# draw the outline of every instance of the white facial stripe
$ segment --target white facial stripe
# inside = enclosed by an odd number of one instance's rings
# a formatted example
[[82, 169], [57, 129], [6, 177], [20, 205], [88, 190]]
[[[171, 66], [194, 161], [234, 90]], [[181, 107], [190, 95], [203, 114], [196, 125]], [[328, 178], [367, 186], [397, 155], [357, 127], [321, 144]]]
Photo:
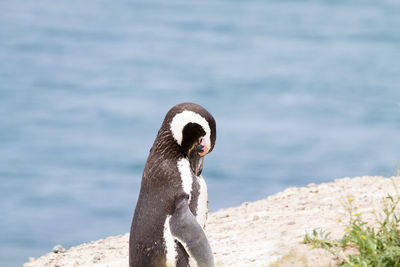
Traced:
[[169, 266], [175, 266], [176, 264], [177, 251], [176, 250], [176, 244], [170, 230], [170, 226], [169, 222], [172, 215], [168, 215], [165, 221], [164, 226], [164, 231], [163, 236], [165, 241], [166, 251], [167, 251], [166, 256], [166, 265]]
[[182, 132], [184, 127], [189, 123], [196, 123], [200, 125], [204, 130], [206, 132], [205, 139], [207, 146], [210, 150], [211, 146], [211, 139], [210, 141], [211, 132], [210, 127], [206, 119], [197, 113], [190, 111], [185, 110], [174, 117], [170, 125], [170, 126], [173, 136], [180, 146], [182, 143], [182, 138], [183, 140]]
[[189, 161], [185, 158], [182, 158], [182, 159], [178, 161], [177, 165], [180, 173], [182, 183], [183, 191], [189, 195], [189, 204], [191, 200], [191, 195], [193, 179]]

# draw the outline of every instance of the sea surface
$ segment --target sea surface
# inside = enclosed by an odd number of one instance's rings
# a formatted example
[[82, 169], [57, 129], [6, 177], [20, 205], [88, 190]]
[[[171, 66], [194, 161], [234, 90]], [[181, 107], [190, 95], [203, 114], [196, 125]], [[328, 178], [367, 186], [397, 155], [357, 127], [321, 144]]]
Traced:
[[167, 0], [125, 1], [32, 0], [20, 1], [2, 0], [0, 7], [0, 266], [20, 266], [31, 257], [37, 257], [50, 251], [54, 245], [60, 244], [67, 248], [85, 242], [128, 232], [139, 191], [142, 171], [150, 148], [166, 112], [175, 104], [186, 101], [196, 102], [207, 108], [215, 117], [217, 124], [217, 142], [214, 150], [205, 160], [203, 175], [208, 183], [211, 211], [263, 198], [289, 187], [332, 181], [336, 178], [369, 175], [395, 175], [400, 163], [400, 3], [396, 0], [321, 1], [273, 0], [216, 0], [189, 1]]

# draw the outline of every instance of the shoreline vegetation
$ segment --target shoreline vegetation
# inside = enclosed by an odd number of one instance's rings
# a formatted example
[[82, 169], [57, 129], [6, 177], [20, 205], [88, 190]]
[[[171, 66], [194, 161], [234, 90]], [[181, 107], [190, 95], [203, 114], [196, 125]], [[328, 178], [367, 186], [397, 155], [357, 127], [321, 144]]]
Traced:
[[[362, 215], [362, 222], [371, 227], [379, 223], [376, 216], [377, 212], [382, 211], [386, 204], [388, 196], [397, 197], [400, 184], [399, 176], [387, 178], [376, 176], [365, 176], [359, 177], [337, 179], [330, 183], [310, 184], [305, 187], [290, 187], [281, 192], [255, 202], [246, 202], [239, 206], [220, 210], [209, 214], [206, 228], [206, 232], [212, 248], [216, 266], [271, 266], [275, 267], [298, 266], [339, 266], [343, 261], [343, 257], [348, 258], [353, 254], [359, 254], [357, 247], [353, 245], [335, 253], [326, 248], [344, 237], [354, 229], [349, 227]], [[115, 267], [128, 265], [128, 234], [118, 236], [114, 236], [73, 247], [67, 250], [58, 247], [51, 252], [37, 259], [32, 258], [22, 267], [50, 266], [54, 267], [81, 266], [104, 266]], [[360, 233], [361, 240], [371, 238], [364, 233]], [[394, 208], [393, 213], [398, 212], [398, 208]], [[349, 213], [349, 204], [352, 208]]]

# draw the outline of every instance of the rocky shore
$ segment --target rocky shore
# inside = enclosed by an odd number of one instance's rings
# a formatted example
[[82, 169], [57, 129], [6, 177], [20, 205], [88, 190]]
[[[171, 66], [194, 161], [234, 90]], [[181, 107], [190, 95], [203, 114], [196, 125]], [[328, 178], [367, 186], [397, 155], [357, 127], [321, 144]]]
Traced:
[[[389, 194], [394, 196], [400, 184], [400, 179], [396, 177], [386, 178], [385, 177], [361, 177], [337, 179], [333, 182], [316, 185], [312, 184], [302, 188], [290, 187], [284, 191], [255, 202], [245, 203], [237, 207], [225, 209], [209, 214], [206, 228], [206, 232], [213, 250], [216, 266], [337, 266], [338, 262], [331, 254], [321, 249], [313, 249], [307, 245], [301, 244], [307, 231], [311, 232], [314, 228], [319, 228], [331, 233], [331, 238], [340, 238], [343, 234], [348, 221], [348, 215], [345, 208], [345, 203], [348, 198], [353, 199], [352, 204], [364, 217], [367, 221], [374, 222], [371, 210], [379, 210], [382, 204], [382, 199]], [[27, 267], [102, 266], [107, 267], [128, 266], [128, 234], [114, 236], [73, 247], [64, 251], [61, 247], [56, 248], [51, 252], [37, 259], [32, 259], [22, 266]]]

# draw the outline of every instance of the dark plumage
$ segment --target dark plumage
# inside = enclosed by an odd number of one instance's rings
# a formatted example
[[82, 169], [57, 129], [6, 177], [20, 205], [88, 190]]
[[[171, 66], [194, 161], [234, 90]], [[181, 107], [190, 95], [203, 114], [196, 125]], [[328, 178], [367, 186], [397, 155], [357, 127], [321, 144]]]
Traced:
[[[165, 238], [166, 233], [167, 217], [169, 222], [170, 231], [175, 241], [176, 256], [176, 266], [189, 266], [189, 253], [200, 266], [213, 266], [211, 250], [202, 228], [196, 219], [200, 187], [199, 176], [202, 170], [204, 157], [199, 155], [204, 149], [208, 149], [208, 154], [214, 148], [216, 137], [216, 127], [215, 120], [209, 112], [199, 105], [192, 103], [183, 103], [175, 106], [167, 113], [152, 147], [144, 169], [139, 197], [132, 222], [130, 237], [129, 259], [130, 267], [137, 266], [166, 266], [166, 256], [167, 250]], [[207, 148], [199, 141], [206, 135], [207, 127], [202, 126], [202, 120], [197, 124], [197, 115], [193, 117], [195, 121], [185, 123], [182, 129], [182, 140], [176, 140], [174, 134], [171, 130], [171, 123], [175, 116], [185, 111], [190, 111], [203, 117], [208, 124], [210, 132], [209, 139], [211, 146]], [[189, 163], [192, 182], [190, 192], [185, 191], [182, 181], [182, 171], [178, 166], [178, 162], [185, 162], [186, 158]], [[171, 254], [171, 247], [167, 251]]]

